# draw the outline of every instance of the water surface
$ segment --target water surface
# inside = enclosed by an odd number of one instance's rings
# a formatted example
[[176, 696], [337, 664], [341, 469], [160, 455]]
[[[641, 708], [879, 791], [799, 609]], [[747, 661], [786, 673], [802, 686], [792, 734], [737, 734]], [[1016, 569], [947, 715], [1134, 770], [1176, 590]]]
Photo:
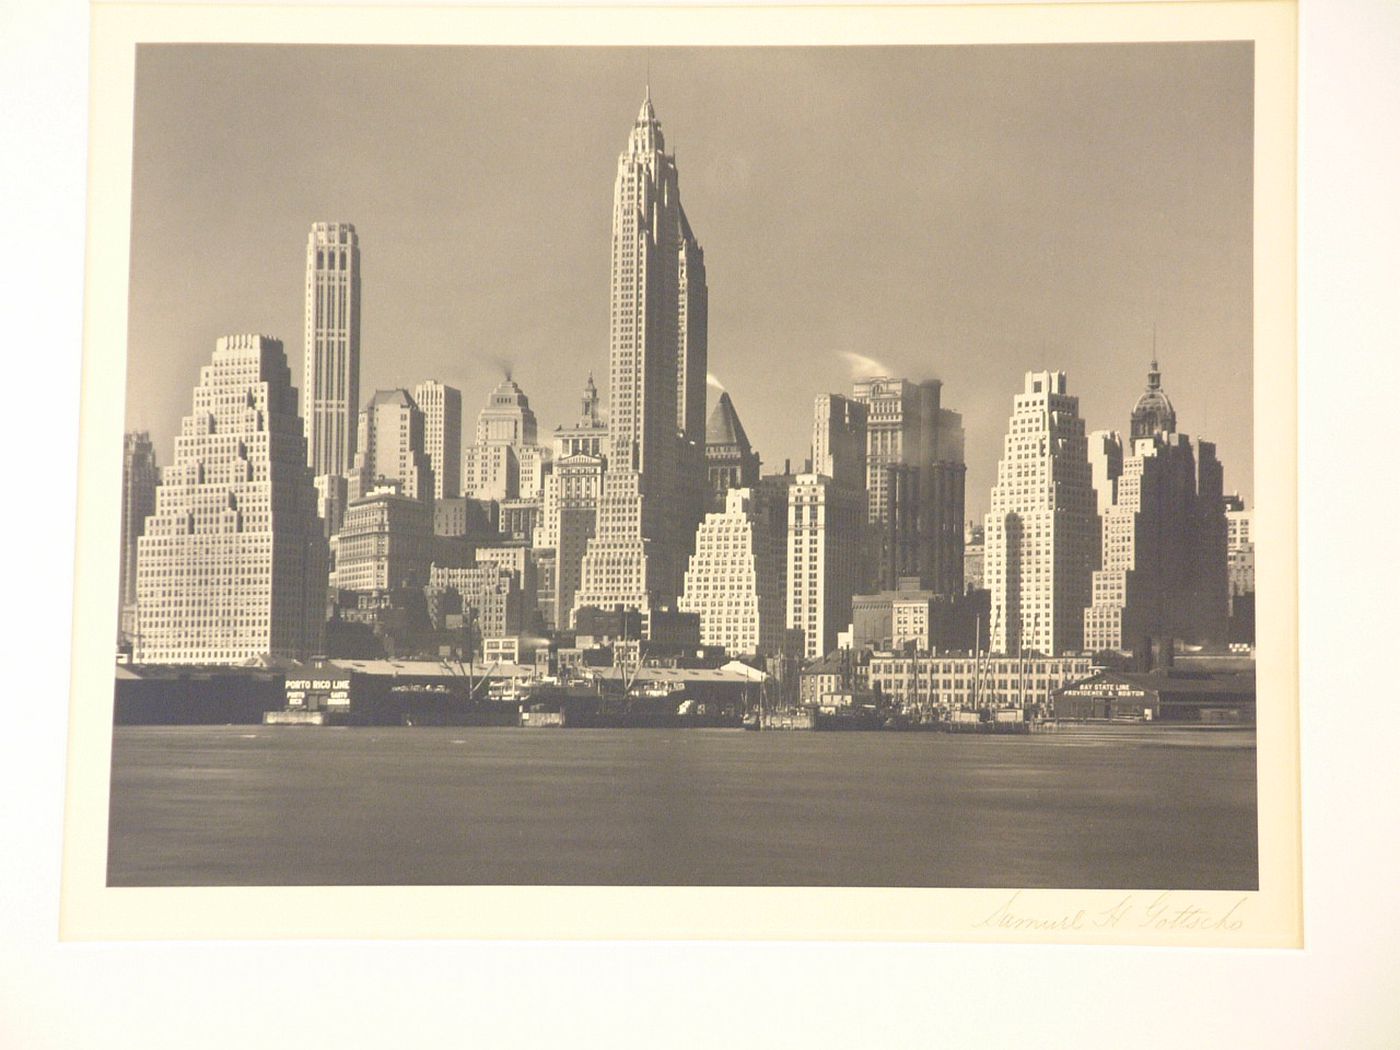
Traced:
[[594, 884], [1254, 889], [1258, 885], [1254, 731], [1102, 728], [1020, 737], [951, 736], [929, 733], [746, 732], [729, 730], [532, 730], [493, 728], [117, 727], [114, 734], [108, 883], [115, 886]]

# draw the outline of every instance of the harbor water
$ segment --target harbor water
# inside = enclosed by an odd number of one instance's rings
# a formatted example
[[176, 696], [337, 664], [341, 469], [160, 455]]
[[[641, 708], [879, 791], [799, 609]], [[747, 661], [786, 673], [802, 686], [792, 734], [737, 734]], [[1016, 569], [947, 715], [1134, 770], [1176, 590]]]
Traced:
[[325, 728], [243, 726], [115, 727], [107, 879], [112, 886], [600, 884], [1255, 889], [1258, 883], [1254, 731], [1109, 726], [1021, 736], [953, 736], [934, 733], [757, 733], [732, 730], [539, 730], [500, 728]]

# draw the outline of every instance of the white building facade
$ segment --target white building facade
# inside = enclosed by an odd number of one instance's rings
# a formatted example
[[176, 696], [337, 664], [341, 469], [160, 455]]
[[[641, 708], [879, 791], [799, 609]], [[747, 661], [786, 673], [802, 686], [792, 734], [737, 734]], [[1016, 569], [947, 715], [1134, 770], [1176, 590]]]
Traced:
[[701, 645], [724, 647], [730, 654], [775, 654], [781, 651], [784, 632], [784, 602], [779, 564], [787, 552], [778, 544], [757, 504], [764, 497], [753, 488], [727, 489], [725, 510], [708, 514], [700, 526], [678, 607], [681, 611], [699, 614]]
[[425, 449], [425, 422], [423, 414], [406, 389], [378, 390], [360, 414], [355, 464], [348, 485], [348, 499], [352, 502], [378, 488], [393, 485], [404, 495], [431, 503], [434, 493], [433, 471]]
[[991, 651], [1000, 653], [1037, 652], [1051, 657], [1083, 647], [1083, 613], [1090, 603], [1097, 514], [1083, 422], [1078, 415], [1078, 398], [1068, 394], [1064, 372], [1027, 372], [1022, 393], [1016, 396], [985, 524], [984, 578], [991, 597]]
[[424, 415], [424, 447], [433, 473], [434, 499], [454, 498], [460, 495], [462, 438], [462, 398], [459, 390], [435, 380], [427, 380], [414, 387], [413, 398]]
[[865, 493], [862, 487], [841, 484], [823, 475], [811, 473], [798, 475], [789, 489], [788, 512], [786, 627], [804, 631], [803, 652], [807, 659], [819, 658], [836, 647], [838, 634], [850, 625], [853, 596], [859, 591], [862, 572], [861, 545], [866, 513]]
[[172, 463], [163, 470], [154, 509], [138, 542], [137, 577], [138, 614], [133, 649], [134, 662], [173, 664], [237, 664], [265, 656], [304, 659], [322, 652], [327, 599], [327, 554], [295, 391], [281, 341], [258, 335], [233, 335], [218, 339], [211, 363], [202, 367], [190, 414], [182, 422]]

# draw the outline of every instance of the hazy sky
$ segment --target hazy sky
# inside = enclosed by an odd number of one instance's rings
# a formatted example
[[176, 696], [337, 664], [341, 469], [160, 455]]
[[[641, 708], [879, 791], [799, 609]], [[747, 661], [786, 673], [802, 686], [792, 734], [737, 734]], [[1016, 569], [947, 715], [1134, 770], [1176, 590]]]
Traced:
[[128, 425], [152, 430], [162, 464], [218, 335], [255, 331], [281, 338], [300, 385], [305, 240], [312, 221], [353, 221], [362, 247], [362, 395], [435, 377], [462, 389], [467, 429], [508, 361], [546, 431], [576, 417], [579, 392], [591, 368], [606, 399], [611, 192], [617, 162], [650, 76], [653, 101], [679, 168], [682, 201], [706, 255], [710, 295], [709, 368], [729, 392], [767, 471], [806, 457], [814, 395], [850, 391], [853, 354], [880, 361], [893, 375], [944, 380], [944, 404], [965, 415], [969, 517], [985, 511], [1013, 398], [1027, 369], [1064, 369], [1089, 429], [1122, 429], [1145, 380], [1155, 322], [1160, 363], [1181, 431], [1217, 441], [1228, 488], [1252, 497], [1252, 46], [1222, 43], [944, 47], [675, 49], [142, 46], [137, 63]]

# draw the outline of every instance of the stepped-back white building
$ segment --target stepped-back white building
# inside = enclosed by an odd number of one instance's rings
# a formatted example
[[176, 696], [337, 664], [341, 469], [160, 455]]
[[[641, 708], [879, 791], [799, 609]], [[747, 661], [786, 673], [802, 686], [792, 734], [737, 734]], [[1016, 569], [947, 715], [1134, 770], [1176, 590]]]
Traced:
[[1068, 394], [1064, 372], [1027, 372], [1022, 393], [1016, 396], [985, 524], [984, 579], [991, 596], [991, 652], [1033, 651], [1052, 656], [1082, 648], [1084, 609], [1089, 606], [1098, 523], [1096, 497], [1092, 482], [1084, 424], [1078, 413], [1078, 398]]
[[722, 646], [731, 654], [780, 653], [784, 634], [784, 598], [782, 592], [780, 563], [786, 555], [759, 505], [766, 495], [759, 489], [737, 488], [727, 490], [725, 510], [707, 514], [697, 533], [695, 552], [691, 556], [678, 609], [699, 614], [701, 644]]
[[201, 368], [190, 414], [184, 418], [175, 445], [173, 462], [163, 469], [154, 510], [137, 545], [137, 621], [133, 649], [135, 663], [237, 664], [263, 656], [305, 659], [322, 651], [327, 593], [327, 552], [294, 389], [281, 341], [258, 335], [234, 335], [218, 339], [211, 363]]

